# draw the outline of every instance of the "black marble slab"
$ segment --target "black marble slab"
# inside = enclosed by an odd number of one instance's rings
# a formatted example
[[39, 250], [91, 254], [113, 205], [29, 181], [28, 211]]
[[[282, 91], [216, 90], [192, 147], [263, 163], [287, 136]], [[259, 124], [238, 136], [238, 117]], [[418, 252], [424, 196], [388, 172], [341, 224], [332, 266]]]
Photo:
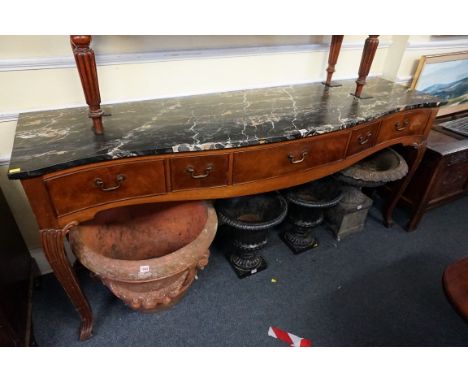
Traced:
[[167, 153], [221, 149], [262, 144], [301, 138], [348, 128], [360, 123], [376, 119], [384, 115], [407, 109], [436, 107], [441, 103], [438, 98], [415, 91], [410, 91], [405, 87], [380, 78], [370, 78], [364, 92], [374, 98], [359, 100], [351, 95], [355, 87], [354, 80], [341, 81], [343, 86], [329, 89], [318, 83], [257, 89], [106, 105], [102, 109], [111, 115], [103, 118], [105, 130], [104, 136], [96, 136], [91, 129], [92, 122], [87, 116], [87, 107], [20, 114], [10, 164], [9, 178], [13, 179], [33, 177], [57, 170], [89, 163], [120, 158]]

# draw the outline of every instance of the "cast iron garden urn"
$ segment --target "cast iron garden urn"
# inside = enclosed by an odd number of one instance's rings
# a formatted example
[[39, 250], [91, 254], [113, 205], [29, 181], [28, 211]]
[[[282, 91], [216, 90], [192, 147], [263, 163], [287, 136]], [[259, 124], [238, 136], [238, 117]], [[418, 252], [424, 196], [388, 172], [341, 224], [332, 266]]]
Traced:
[[289, 203], [288, 221], [292, 224], [292, 228], [283, 232], [281, 236], [283, 240], [288, 246], [294, 254], [298, 254], [318, 246], [318, 242], [313, 233], [313, 228], [321, 224], [324, 218], [324, 209], [337, 205], [343, 196], [339, 183], [334, 178], [328, 177], [322, 179], [289, 189], [284, 192], [286, 198]]
[[271, 193], [225, 199], [217, 201], [215, 205], [220, 222], [225, 225], [225, 238], [229, 246], [227, 254], [228, 259], [239, 278], [242, 278], [266, 269], [267, 265], [265, 260], [258, 252], [267, 246], [269, 229], [280, 224], [285, 218], [287, 214], [287, 201], [277, 192]]

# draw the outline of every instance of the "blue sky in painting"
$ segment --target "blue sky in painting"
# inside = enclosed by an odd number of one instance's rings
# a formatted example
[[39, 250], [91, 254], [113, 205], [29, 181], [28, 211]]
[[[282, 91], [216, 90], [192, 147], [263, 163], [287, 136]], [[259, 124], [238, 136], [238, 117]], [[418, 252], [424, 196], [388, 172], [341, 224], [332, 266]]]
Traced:
[[435, 84], [446, 84], [468, 77], [468, 60], [457, 60], [455, 61], [451, 61], [438, 63], [426, 64], [420, 76], [417, 86], [417, 90], [423, 90], [428, 87]]

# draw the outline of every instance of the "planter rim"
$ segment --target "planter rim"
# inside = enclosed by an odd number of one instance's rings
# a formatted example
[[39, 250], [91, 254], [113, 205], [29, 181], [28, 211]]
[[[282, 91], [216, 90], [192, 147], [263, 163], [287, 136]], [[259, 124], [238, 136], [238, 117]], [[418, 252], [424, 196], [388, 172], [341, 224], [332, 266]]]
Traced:
[[218, 214], [221, 221], [229, 226], [243, 230], [249, 230], [251, 231], [268, 229], [273, 227], [279, 224], [287, 217], [288, 207], [286, 199], [278, 192], [272, 195], [266, 195], [271, 198], [276, 198], [280, 203], [281, 212], [274, 218], [266, 222], [255, 223], [245, 222], [231, 217], [226, 214], [223, 207], [219, 206], [217, 209]]
[[[201, 250], [207, 251], [215, 236], [217, 225], [217, 218], [215, 210], [211, 203], [200, 201], [207, 207], [207, 219], [202, 229], [197, 237], [191, 242], [175, 251], [159, 257], [141, 260], [134, 260], [114, 259], [106, 257], [83, 245], [80, 239], [75, 238], [79, 231], [79, 225], [69, 232], [69, 239], [72, 249], [79, 245], [81, 247], [72, 250], [83, 264], [83, 265], [95, 273], [100, 277], [121, 282], [126, 282], [130, 283], [135, 282], [149, 282], [155, 279], [160, 279], [170, 277], [187, 270], [191, 266], [198, 261], [197, 253]], [[145, 266], [149, 267], [149, 271], [144, 273], [140, 273], [141, 266]], [[133, 271], [125, 270], [130, 264]], [[214, 225], [214, 229], [207, 229]], [[97, 260], [99, 257], [99, 265]], [[160, 271], [164, 268], [164, 272]]]
[[369, 171], [362, 169], [359, 165], [360, 162], [352, 166], [345, 169], [338, 173], [339, 177], [345, 181], [346, 181], [346, 178], [350, 178], [360, 182], [366, 183], [385, 184], [385, 183], [398, 180], [404, 177], [408, 172], [408, 166], [404, 158], [397, 152], [393, 149], [387, 148], [378, 153], [379, 155], [392, 154], [397, 158], [399, 162], [397, 167], [387, 170], [378, 172], [379, 176], [376, 180], [369, 177]]

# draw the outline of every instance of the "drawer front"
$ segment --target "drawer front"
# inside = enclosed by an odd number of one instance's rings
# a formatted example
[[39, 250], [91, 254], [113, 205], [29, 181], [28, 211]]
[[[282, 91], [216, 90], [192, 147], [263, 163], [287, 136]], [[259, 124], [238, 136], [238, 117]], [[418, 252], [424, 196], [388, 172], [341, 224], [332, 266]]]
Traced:
[[210, 155], [208, 156], [201, 156], [174, 158], [170, 160], [172, 189], [175, 190], [190, 189], [204, 187], [211, 187], [227, 185], [229, 177], [229, 155]]
[[162, 160], [148, 160], [137, 162], [104, 166], [50, 178], [46, 178], [45, 182], [58, 216], [73, 212], [84, 208], [131, 198], [161, 194], [166, 192], [166, 185], [164, 171], [164, 164]]
[[293, 172], [306, 170], [312, 167], [331, 162], [337, 161], [344, 158], [348, 139], [350, 133], [342, 133], [338, 134], [329, 134], [328, 136], [308, 138], [301, 141], [290, 142], [270, 148], [265, 148], [234, 153], [233, 174], [233, 183], [243, 183], [253, 181], [259, 179], [264, 179], [276, 177]]
[[381, 142], [408, 135], [422, 135], [431, 112], [430, 110], [416, 110], [412, 111], [404, 112], [385, 118], [382, 122], [382, 124], [378, 138], [378, 142]]
[[379, 131], [380, 121], [378, 121], [358, 128], [352, 131], [350, 141], [348, 146], [347, 155], [348, 156], [358, 153], [375, 145]]

